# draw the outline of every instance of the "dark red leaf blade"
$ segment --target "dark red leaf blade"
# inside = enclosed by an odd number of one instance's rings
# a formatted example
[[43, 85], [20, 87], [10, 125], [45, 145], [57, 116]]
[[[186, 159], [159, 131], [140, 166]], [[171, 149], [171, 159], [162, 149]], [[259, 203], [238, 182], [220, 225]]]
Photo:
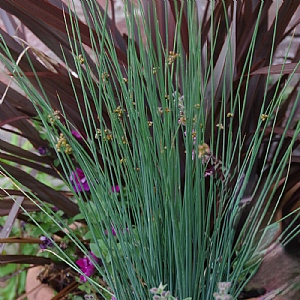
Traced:
[[249, 74], [252, 75], [256, 75], [261, 74], [265, 75], [270, 74], [285, 74], [300, 73], [300, 64], [298, 63], [290, 63], [286, 64], [282, 64], [270, 66], [267, 66], [259, 69]]
[[68, 198], [61, 193], [55, 190], [39, 181], [29, 174], [18, 168], [7, 164], [1, 161], [0, 162], [0, 167], [5, 170], [7, 174], [9, 174], [18, 181], [21, 185], [25, 186], [28, 190], [33, 192], [40, 200], [51, 204], [63, 211], [70, 217], [77, 215], [79, 213], [79, 209], [76, 203], [73, 202]]

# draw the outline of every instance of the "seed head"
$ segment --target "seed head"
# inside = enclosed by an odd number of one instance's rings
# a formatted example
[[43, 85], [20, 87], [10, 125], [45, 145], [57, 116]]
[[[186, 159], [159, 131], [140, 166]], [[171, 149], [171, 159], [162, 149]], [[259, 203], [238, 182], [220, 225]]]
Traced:
[[202, 158], [203, 156], [211, 154], [210, 153], [210, 149], [208, 145], [209, 144], [204, 143], [200, 145], [198, 145], [198, 158]]
[[268, 118], [268, 115], [266, 114], [262, 114], [261, 117], [260, 117], [263, 122]]

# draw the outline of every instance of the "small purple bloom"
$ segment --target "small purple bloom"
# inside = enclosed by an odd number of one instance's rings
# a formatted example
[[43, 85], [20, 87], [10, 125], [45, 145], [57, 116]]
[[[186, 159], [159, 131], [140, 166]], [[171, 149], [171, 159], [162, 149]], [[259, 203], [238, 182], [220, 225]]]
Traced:
[[159, 293], [159, 289], [155, 287], [150, 289], [150, 293], [155, 294]]
[[116, 186], [112, 186], [111, 188], [112, 192], [119, 193], [120, 192], [120, 188], [117, 184]]
[[[95, 271], [96, 269], [94, 265], [92, 259], [91, 261], [90, 257], [85, 257], [76, 261], [76, 263], [84, 274], [80, 276], [80, 281], [82, 282], [86, 282], [87, 280], [86, 276], [87, 277], [90, 277]], [[90, 253], [91, 257], [97, 262], [99, 262], [99, 260], [91, 251]]]
[[213, 175], [214, 171], [212, 170], [206, 170], [204, 174], [204, 177], [207, 177]]
[[[193, 128], [192, 130], [192, 134], [193, 144], [197, 143], [196, 142], [196, 132]], [[187, 136], [187, 132], [185, 130], [184, 132], [184, 136], [186, 137]]]
[[113, 295], [111, 299], [112, 300], [116, 300], [116, 299]]
[[215, 169], [213, 165], [209, 164], [206, 169], [204, 175], [204, 177], [206, 177], [214, 175], [215, 171]]
[[[114, 237], [115, 235], [116, 237], [116, 232], [114, 228], [115, 227], [111, 227], [111, 231]], [[108, 230], [105, 230], [105, 234], [107, 235], [108, 234]]]
[[46, 155], [48, 153], [48, 149], [44, 146], [39, 146], [41, 147], [37, 147], [39, 148], [37, 149], [40, 155]]
[[72, 130], [71, 133], [75, 138], [79, 140], [83, 140], [83, 136], [77, 131], [76, 130]]
[[194, 160], [195, 156], [195, 150], [192, 150], [192, 160]]
[[[111, 229], [112, 235], [115, 236], [117, 235], [117, 233], [114, 227], [112, 225]], [[104, 232], [107, 236], [108, 234], [108, 230], [105, 230]], [[126, 231], [129, 232], [129, 230], [130, 229], [126, 228]], [[124, 230], [122, 230], [122, 233], [124, 233]]]
[[[21, 221], [21, 228], [24, 232], [26, 229], [26, 222], [25, 221]], [[0, 227], [0, 229], [1, 229], [1, 228]]]
[[88, 191], [90, 190], [88, 183], [83, 171], [79, 168], [76, 168], [76, 171], [73, 171], [70, 176], [70, 180], [74, 188], [75, 192]]
[[46, 237], [47, 236], [41, 236], [40, 239], [42, 243], [40, 243], [40, 249], [44, 249], [43, 250], [54, 246], [54, 245], [51, 239]]

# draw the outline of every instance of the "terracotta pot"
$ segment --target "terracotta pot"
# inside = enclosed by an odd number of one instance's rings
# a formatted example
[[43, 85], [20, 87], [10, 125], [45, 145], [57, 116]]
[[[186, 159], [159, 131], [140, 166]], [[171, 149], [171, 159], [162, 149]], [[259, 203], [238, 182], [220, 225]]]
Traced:
[[299, 285], [300, 281], [299, 269], [300, 265], [300, 259], [299, 257], [287, 254], [284, 248], [281, 244], [274, 243], [267, 250], [257, 273], [253, 276], [247, 285], [248, 290], [262, 287], [266, 289], [266, 294], [256, 298], [252, 298], [248, 300], [262, 300], [266, 299], [279, 300], [294, 300], [299, 299], [300, 291]]
[[51, 300], [54, 296], [55, 294], [53, 289], [46, 284], [42, 284], [37, 278], [37, 276], [43, 267], [44, 266], [37, 266], [29, 269], [27, 273], [26, 284], [26, 289], [27, 299], [30, 300]]

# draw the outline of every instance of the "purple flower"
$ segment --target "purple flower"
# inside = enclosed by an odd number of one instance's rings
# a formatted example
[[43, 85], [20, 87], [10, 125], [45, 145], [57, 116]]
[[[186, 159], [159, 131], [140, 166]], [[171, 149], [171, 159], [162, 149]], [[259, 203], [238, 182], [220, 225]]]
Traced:
[[195, 156], [195, 150], [192, 150], [192, 160], [194, 160]]
[[206, 168], [205, 170], [204, 177], [206, 177], [214, 175], [215, 171], [215, 170], [214, 166], [210, 163], [209, 163]]
[[120, 188], [117, 184], [116, 186], [112, 186], [111, 188], [112, 192], [120, 193], [118, 192], [120, 192]]
[[[26, 222], [25, 221], [21, 221], [21, 228], [24, 232], [26, 229]], [[1, 231], [1, 227], [0, 225], [0, 229]]]
[[213, 169], [206, 169], [204, 175], [204, 177], [207, 177], [213, 175], [214, 171]]
[[[111, 229], [112, 235], [115, 236], [117, 235], [117, 233], [114, 227], [112, 225]], [[105, 230], [104, 232], [107, 236], [108, 234], [108, 230]], [[129, 232], [129, 230], [130, 229], [126, 228], [126, 231]], [[122, 230], [122, 233], [124, 233], [124, 230]]]
[[[197, 143], [196, 142], [196, 132], [193, 128], [192, 130], [192, 134], [193, 144]], [[186, 137], [187, 136], [187, 132], [185, 130], [184, 132], [184, 136]]]
[[[115, 235], [116, 237], [116, 232], [114, 228], [115, 227], [111, 227], [111, 231], [114, 237]], [[105, 230], [105, 234], [107, 235], [108, 234], [108, 230]]]
[[113, 295], [111, 299], [112, 300], [117, 300]]
[[70, 176], [70, 180], [75, 191], [75, 192], [88, 191], [90, 190], [88, 183], [83, 171], [79, 168], [76, 168], [76, 171], [73, 171]]
[[42, 250], [49, 248], [49, 247], [53, 247], [54, 245], [51, 239], [46, 237], [47, 236], [41, 236], [40, 239], [42, 243], [40, 243], [40, 249], [44, 249]]
[[[80, 276], [80, 280], [81, 282], [85, 282], [87, 281], [87, 277], [89, 277], [94, 273], [96, 269], [94, 265], [92, 259], [91, 261], [90, 257], [85, 257], [76, 261], [76, 263], [84, 274]], [[99, 262], [99, 259], [91, 252], [90, 251], [90, 256], [97, 262]]]
[[74, 130], [72, 130], [71, 133], [77, 140], [83, 140], [83, 135], [81, 135], [78, 131]]
[[40, 155], [46, 155], [48, 153], [48, 149], [44, 146], [39, 146], [41, 147], [37, 147], [39, 148], [37, 149]]

